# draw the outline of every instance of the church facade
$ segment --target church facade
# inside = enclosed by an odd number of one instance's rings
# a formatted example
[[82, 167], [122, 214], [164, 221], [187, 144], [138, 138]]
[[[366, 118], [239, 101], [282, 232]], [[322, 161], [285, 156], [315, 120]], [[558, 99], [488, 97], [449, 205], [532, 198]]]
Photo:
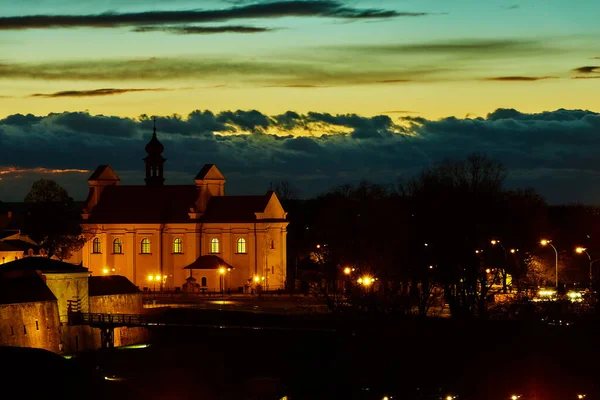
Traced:
[[70, 261], [81, 262], [95, 275], [123, 275], [139, 287], [154, 290], [246, 291], [259, 286], [265, 290], [284, 289], [286, 279], [286, 239], [287, 227], [286, 214], [275, 193], [270, 191], [261, 196], [226, 196], [224, 188], [226, 179], [213, 163], [204, 165], [196, 176], [193, 185], [165, 185], [163, 147], [154, 131], [152, 138], [145, 149], [148, 154], [144, 159], [146, 170], [145, 185], [121, 185], [117, 174], [107, 165], [98, 166], [88, 180], [89, 194], [83, 209], [83, 227], [90, 237], [84, 246]]

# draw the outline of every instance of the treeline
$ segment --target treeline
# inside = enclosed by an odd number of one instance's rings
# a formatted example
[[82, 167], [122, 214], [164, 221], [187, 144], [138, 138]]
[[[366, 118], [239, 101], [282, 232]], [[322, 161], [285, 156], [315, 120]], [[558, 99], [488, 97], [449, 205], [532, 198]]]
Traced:
[[[576, 246], [584, 246], [590, 254], [600, 254], [600, 248], [595, 240], [600, 229], [600, 208], [580, 205], [548, 206], [540, 195], [529, 189], [506, 189], [507, 172], [502, 164], [482, 154], [473, 154], [462, 160], [445, 160], [429, 167], [407, 182], [391, 185], [374, 184], [367, 182], [336, 187], [324, 194], [309, 200], [294, 199], [296, 192], [285, 181], [273, 185], [288, 212], [288, 276], [297, 278], [328, 299], [333, 307], [338, 294], [361, 294], [356, 280], [362, 276], [377, 277], [377, 294], [372, 294], [382, 306], [394, 309], [415, 310], [425, 315], [435, 294], [443, 296], [454, 316], [487, 316], [491, 293], [514, 293], [520, 298], [528, 296], [540, 286], [555, 285], [555, 253], [549, 246], [540, 246], [540, 239], [547, 238], [558, 249], [560, 287], [589, 285], [589, 259], [574, 252]], [[355, 301], [364, 301], [365, 291]], [[344, 274], [345, 268], [351, 268], [351, 274]]]

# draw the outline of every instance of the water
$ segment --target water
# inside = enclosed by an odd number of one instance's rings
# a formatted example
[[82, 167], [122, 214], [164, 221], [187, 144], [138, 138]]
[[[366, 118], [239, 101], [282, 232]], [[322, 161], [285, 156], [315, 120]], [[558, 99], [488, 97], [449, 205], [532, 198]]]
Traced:
[[151, 346], [102, 352], [85, 352], [73, 361], [110, 379], [105, 382], [112, 398], [147, 399], [276, 399], [374, 399], [393, 398], [397, 399], [444, 398], [449, 395], [462, 399], [509, 399], [513, 395], [521, 395], [520, 400], [576, 399], [578, 394], [587, 394], [586, 399], [600, 399], [597, 382], [599, 346], [595, 344], [599, 329], [595, 326], [550, 327], [532, 324], [494, 323], [459, 323], [452, 321], [398, 321], [393, 324], [364, 319], [353, 324], [333, 325], [338, 327], [337, 331], [155, 327]]

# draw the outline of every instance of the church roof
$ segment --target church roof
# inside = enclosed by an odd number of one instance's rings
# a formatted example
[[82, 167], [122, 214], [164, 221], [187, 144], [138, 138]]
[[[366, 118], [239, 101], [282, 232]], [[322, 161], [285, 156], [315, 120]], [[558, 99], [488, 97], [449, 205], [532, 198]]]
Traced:
[[189, 216], [190, 208], [194, 206], [197, 196], [197, 188], [193, 185], [170, 185], [160, 186], [121, 185], [105, 187], [98, 203], [92, 210], [88, 222], [93, 223], [97, 222], [108, 223], [153, 223], [176, 222], [189, 222]]
[[0, 278], [0, 304], [10, 304], [45, 301], [56, 301], [57, 299], [40, 276], [30, 276], [28, 277], [4, 278]]
[[35, 253], [38, 253], [40, 249], [40, 246], [27, 242], [23, 240], [15, 239], [8, 239], [4, 240], [0, 240], [0, 251], [21, 251], [26, 252], [30, 249], [33, 249]]
[[[105, 186], [98, 204], [92, 210], [88, 223], [167, 223], [190, 222], [189, 213], [191, 208], [194, 208], [198, 193], [196, 185], [133, 186], [131, 185]], [[256, 220], [255, 212], [263, 212], [271, 197], [272, 191], [262, 196], [214, 196], [209, 199], [204, 215], [196, 222], [251, 222]]]
[[191, 264], [183, 268], [184, 269], [217, 269], [222, 267], [230, 269], [234, 269], [231, 265], [227, 263], [219, 257], [215, 255], [204, 255], [199, 257]]
[[109, 276], [91, 276], [89, 279], [89, 296], [101, 296], [123, 294], [137, 294], [142, 292], [129, 280], [126, 277], [118, 275], [111, 275]]
[[49, 257], [26, 257], [6, 263], [0, 265], [0, 273], [7, 272], [17, 272], [40, 271], [43, 273], [67, 273], [88, 272], [88, 269], [82, 266], [48, 258]]
[[255, 221], [256, 217], [255, 213], [264, 211], [268, 203], [271, 196], [271, 191], [262, 196], [215, 196], [210, 198], [205, 213], [202, 218], [202, 222], [248, 222]]

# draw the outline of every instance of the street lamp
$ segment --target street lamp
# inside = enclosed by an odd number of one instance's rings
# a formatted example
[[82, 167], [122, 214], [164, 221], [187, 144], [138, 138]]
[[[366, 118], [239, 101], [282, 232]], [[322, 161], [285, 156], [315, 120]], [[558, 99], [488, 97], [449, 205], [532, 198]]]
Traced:
[[555, 286], [557, 290], [558, 288], [558, 254], [557, 250], [554, 245], [553, 245], [551, 240], [543, 239], [539, 243], [543, 246], [550, 245], [553, 249], [555, 252]]
[[344, 274], [346, 275], [350, 275], [352, 271], [350, 267], [346, 267], [345, 269], [344, 267]]
[[589, 277], [590, 293], [592, 292], [593, 280], [593, 263], [599, 259], [592, 260], [592, 259], [586, 248], [580, 247], [575, 248], [576, 253], [580, 254], [584, 253], [587, 257], [589, 262]]

